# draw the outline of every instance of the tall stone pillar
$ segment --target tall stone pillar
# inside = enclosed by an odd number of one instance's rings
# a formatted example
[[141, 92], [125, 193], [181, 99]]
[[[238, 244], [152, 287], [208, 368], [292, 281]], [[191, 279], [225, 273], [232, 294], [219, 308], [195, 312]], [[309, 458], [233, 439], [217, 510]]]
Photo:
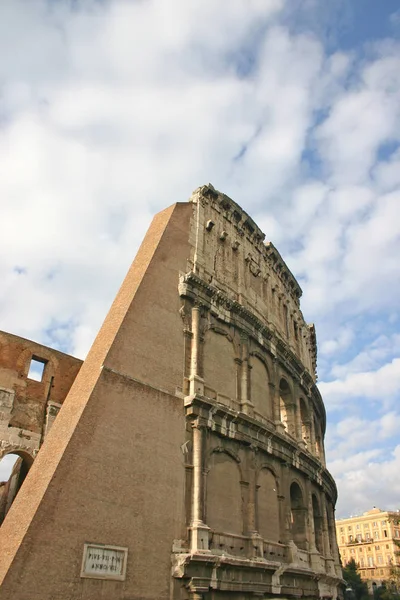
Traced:
[[241, 374], [241, 406], [244, 413], [248, 414], [252, 414], [253, 408], [253, 404], [249, 398], [249, 368], [248, 345], [248, 341], [247, 337], [242, 337], [241, 343], [242, 349]]
[[281, 483], [280, 487], [281, 493], [278, 497], [279, 503], [280, 538], [281, 543], [287, 544], [292, 538], [293, 540], [291, 526], [291, 510], [290, 497], [289, 480], [290, 466], [287, 462], [281, 465]]
[[313, 553], [317, 552], [315, 537], [314, 518], [313, 509], [312, 496], [311, 483], [309, 479], [307, 479], [307, 488], [308, 510], [308, 517], [307, 521], [308, 527], [308, 538], [309, 552]]
[[316, 448], [315, 426], [314, 420], [314, 417], [312, 403], [310, 400], [310, 407], [309, 411], [310, 417], [310, 430], [311, 446], [310, 450], [313, 455], [317, 455]]
[[323, 523], [323, 540], [324, 552], [326, 564], [326, 571], [328, 574], [335, 575], [335, 570], [334, 559], [332, 553], [331, 547], [331, 543], [329, 531], [329, 526], [327, 512], [326, 498], [324, 493], [321, 493], [322, 525]]
[[196, 424], [193, 425], [193, 472], [192, 495], [191, 540], [191, 552], [209, 551], [209, 527], [203, 523], [203, 518], [204, 509], [203, 504], [203, 473], [204, 429]]
[[340, 558], [339, 550], [336, 538], [335, 518], [334, 509], [333, 505], [326, 498], [326, 502], [328, 517], [328, 527], [330, 535], [331, 545], [331, 552], [333, 557], [334, 563], [335, 572], [338, 577], [342, 578], [342, 570]]
[[295, 409], [295, 415], [296, 433], [296, 437], [298, 441], [299, 446], [302, 448], [306, 447], [305, 446], [302, 435], [302, 423], [301, 418], [300, 401], [296, 388]]
[[259, 533], [257, 527], [257, 500], [258, 490], [256, 472], [256, 465], [255, 454], [256, 448], [251, 447], [252, 452], [252, 456], [250, 461], [248, 497], [247, 510], [248, 526], [249, 534], [252, 539], [252, 555], [254, 558], [259, 557], [263, 557], [264, 550], [263, 545], [263, 539]]
[[190, 395], [200, 394], [204, 394], [204, 380], [200, 377], [199, 372], [200, 348], [200, 328], [201, 310], [199, 306], [195, 305], [192, 309], [192, 337], [191, 350], [190, 373], [189, 381], [190, 383]]

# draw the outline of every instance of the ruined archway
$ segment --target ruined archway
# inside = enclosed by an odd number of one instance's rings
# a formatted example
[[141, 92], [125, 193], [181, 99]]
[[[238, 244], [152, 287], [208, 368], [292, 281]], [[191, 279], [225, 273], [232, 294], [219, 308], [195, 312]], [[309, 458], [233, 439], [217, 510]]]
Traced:
[[2, 475], [0, 477], [3, 481], [0, 481], [0, 524], [2, 523], [22, 485], [33, 462], [33, 458], [28, 453], [14, 449], [13, 451], [5, 454], [2, 458], [0, 464], [0, 470], [6, 461], [8, 463], [1, 471]]

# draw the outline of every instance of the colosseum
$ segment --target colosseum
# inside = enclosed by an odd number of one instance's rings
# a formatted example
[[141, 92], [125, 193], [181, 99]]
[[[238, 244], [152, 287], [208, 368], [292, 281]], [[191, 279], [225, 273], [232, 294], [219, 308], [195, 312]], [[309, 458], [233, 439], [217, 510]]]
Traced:
[[[0, 575], [2, 600], [249, 600], [253, 598], [341, 598], [342, 578], [335, 529], [334, 511], [337, 488], [325, 465], [324, 438], [327, 417], [316, 383], [316, 338], [314, 326], [306, 324], [300, 309], [301, 289], [277, 250], [253, 221], [232, 199], [206, 184], [195, 191], [189, 201], [176, 204], [156, 215], [133, 263], [85, 361], [6, 333], [0, 333], [0, 458], [12, 451], [20, 456], [9, 482], [1, 484]], [[33, 379], [31, 368], [39, 363], [40, 376]]]

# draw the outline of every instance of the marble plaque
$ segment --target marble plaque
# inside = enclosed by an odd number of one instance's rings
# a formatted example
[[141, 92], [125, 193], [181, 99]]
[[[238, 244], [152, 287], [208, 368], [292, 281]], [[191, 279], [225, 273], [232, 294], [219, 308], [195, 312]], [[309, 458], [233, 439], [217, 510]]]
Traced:
[[125, 580], [128, 548], [121, 547], [87, 543], [84, 548], [81, 573], [81, 577], [118, 580]]

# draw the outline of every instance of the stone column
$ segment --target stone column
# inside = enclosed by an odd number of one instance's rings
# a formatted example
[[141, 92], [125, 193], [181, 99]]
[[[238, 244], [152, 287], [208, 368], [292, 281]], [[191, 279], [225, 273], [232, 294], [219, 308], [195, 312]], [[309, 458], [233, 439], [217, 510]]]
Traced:
[[201, 310], [199, 306], [194, 306], [192, 309], [192, 335], [191, 350], [190, 373], [189, 382], [190, 380], [190, 395], [200, 394], [204, 394], [204, 380], [200, 377], [199, 372], [200, 337], [200, 328]]
[[339, 551], [336, 538], [335, 518], [333, 506], [329, 500], [327, 500], [325, 495], [328, 518], [328, 529], [330, 533], [331, 549], [331, 553], [333, 558], [334, 564], [334, 570], [337, 576], [341, 578], [342, 576], [342, 571]]
[[248, 340], [246, 337], [242, 337], [241, 342], [242, 350], [241, 373], [241, 407], [244, 413], [252, 415], [253, 409], [253, 404], [249, 398], [248, 389], [249, 391], [249, 368], [248, 345]]
[[304, 448], [305, 446], [302, 435], [302, 423], [301, 419], [300, 400], [298, 393], [297, 385], [295, 389], [296, 394], [295, 403], [295, 413], [296, 433], [296, 437], [298, 441], [301, 448]]
[[308, 509], [308, 535], [309, 553], [318, 553], [316, 546], [315, 536], [314, 519], [312, 499], [311, 483], [309, 479], [307, 481]]
[[248, 497], [248, 508], [247, 513], [249, 534], [252, 539], [252, 558], [263, 557], [264, 552], [263, 539], [257, 529], [257, 521], [256, 517], [257, 513], [257, 498], [258, 490], [256, 472], [256, 465], [255, 454], [256, 448], [252, 447], [252, 456], [250, 461]]
[[334, 559], [332, 555], [330, 539], [329, 532], [329, 526], [328, 522], [327, 513], [326, 498], [324, 493], [321, 493], [322, 520], [323, 528], [323, 541], [324, 551], [326, 566], [326, 572], [331, 575], [335, 575], [335, 570]]
[[256, 478], [255, 462], [254, 455], [250, 462], [249, 479], [248, 497], [247, 516], [248, 530], [250, 535], [251, 535], [257, 532], [256, 515], [257, 489]]
[[[273, 411], [275, 424], [276, 428], [279, 433], [284, 433], [285, 429], [283, 424], [281, 420], [280, 409], [280, 401], [279, 384], [278, 379], [275, 371], [275, 384], [270, 383], [271, 394], [273, 394], [272, 399], [273, 397]], [[275, 361], [274, 366], [275, 368]], [[276, 367], [275, 370], [276, 372]]]
[[192, 499], [191, 540], [191, 552], [208, 551], [209, 547], [209, 527], [203, 523], [203, 514], [204, 510], [203, 503], [203, 463], [204, 429], [196, 424], [192, 428], [193, 436], [193, 468]]
[[280, 541], [285, 544], [292, 540], [291, 521], [290, 491], [289, 486], [288, 475], [290, 472], [292, 466], [285, 462], [281, 467], [281, 480], [280, 487], [281, 493], [278, 497], [279, 503], [280, 538]]
[[310, 422], [310, 452], [314, 455], [316, 455], [316, 443], [315, 432], [314, 415], [313, 410], [312, 403], [310, 400], [310, 410], [309, 408]]

